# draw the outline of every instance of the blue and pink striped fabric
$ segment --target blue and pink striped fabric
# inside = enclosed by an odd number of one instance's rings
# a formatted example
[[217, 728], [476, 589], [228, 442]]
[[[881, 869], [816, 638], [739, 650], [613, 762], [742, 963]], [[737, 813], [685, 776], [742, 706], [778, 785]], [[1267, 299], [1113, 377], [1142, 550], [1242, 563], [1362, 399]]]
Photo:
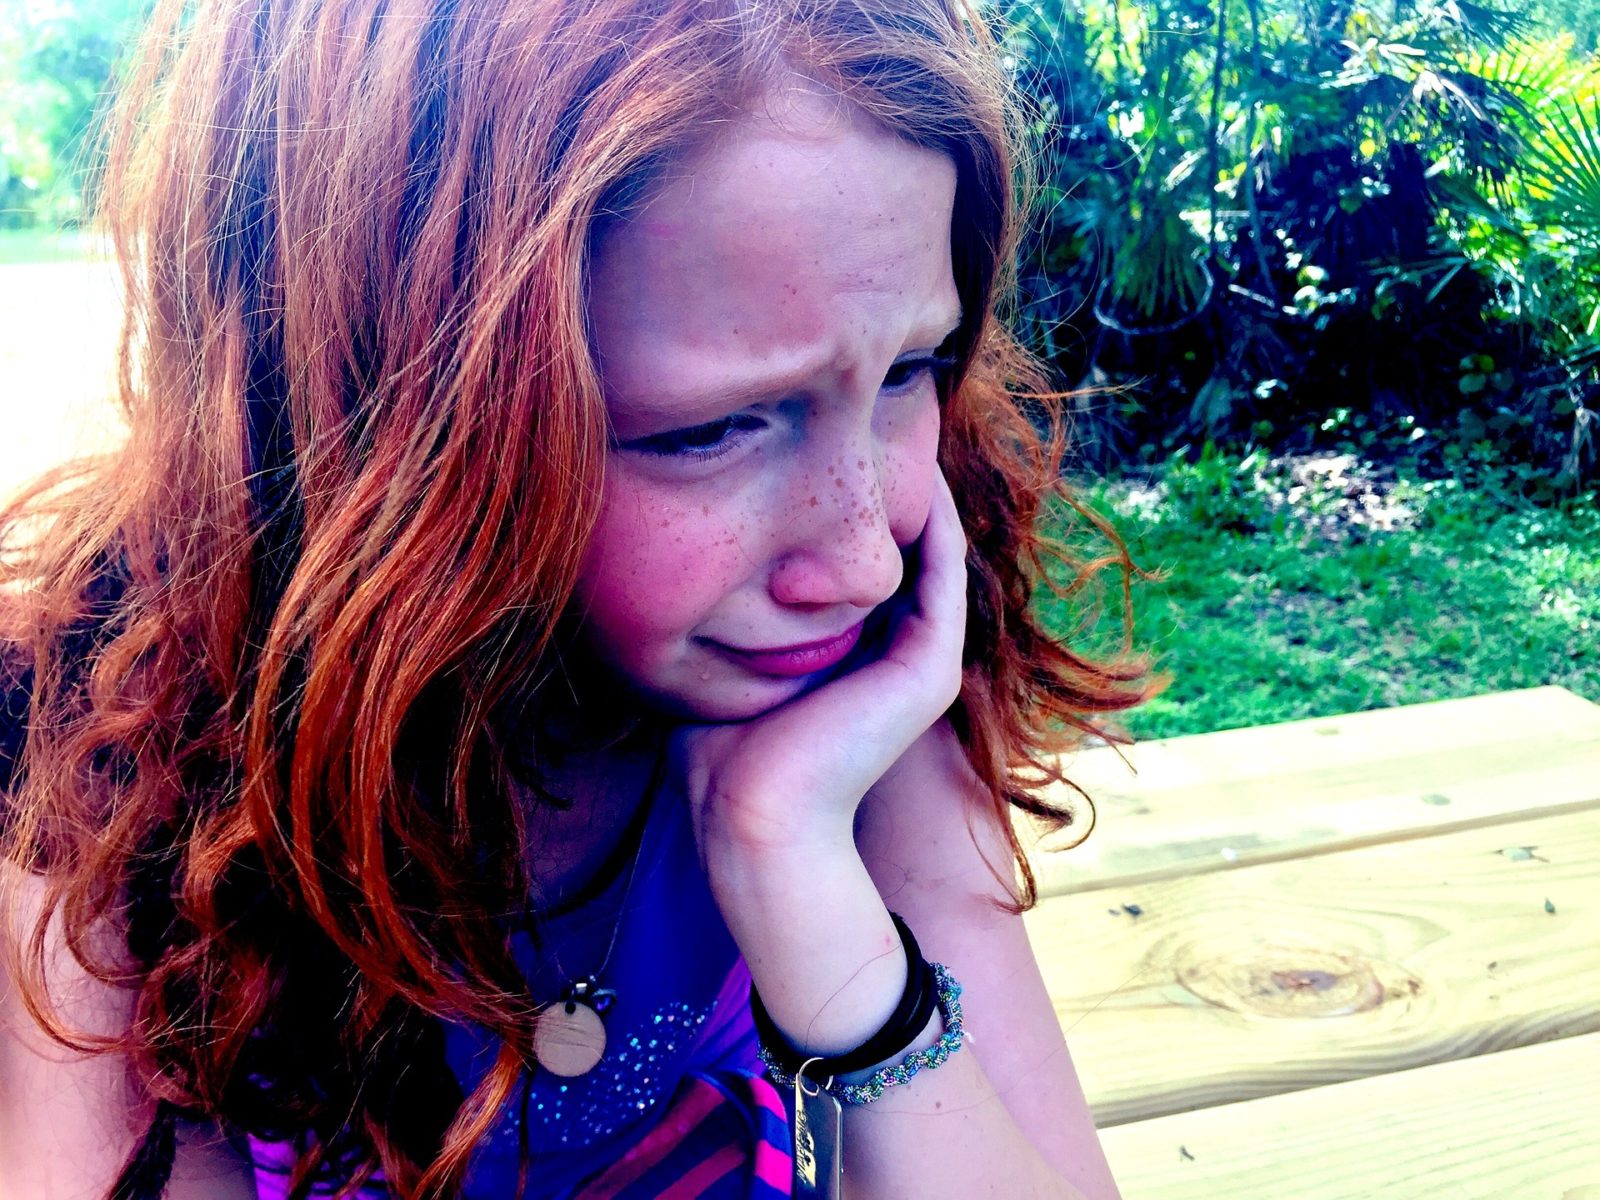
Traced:
[[574, 1200], [777, 1200], [789, 1197], [792, 1166], [788, 1125], [781, 1096], [767, 1079], [743, 1074], [715, 1073], [686, 1078], [660, 1122], [617, 1163], [583, 1186]]
[[[758, 1076], [726, 1071], [693, 1075], [684, 1080], [661, 1119], [615, 1163], [570, 1192], [572, 1200], [787, 1200], [791, 1194], [792, 1163], [789, 1128], [781, 1096], [770, 1082]], [[292, 1157], [286, 1146], [254, 1143], [259, 1200], [282, 1200]], [[380, 1180], [362, 1189], [362, 1200], [380, 1200], [389, 1194]], [[319, 1188], [313, 1195], [328, 1196], [333, 1192]]]

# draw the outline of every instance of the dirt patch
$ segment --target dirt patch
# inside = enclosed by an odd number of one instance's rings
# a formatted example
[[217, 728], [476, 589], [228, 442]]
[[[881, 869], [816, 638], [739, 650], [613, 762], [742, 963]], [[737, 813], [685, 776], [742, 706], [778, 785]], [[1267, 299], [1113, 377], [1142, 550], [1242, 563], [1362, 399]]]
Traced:
[[1350, 454], [1328, 453], [1281, 457], [1270, 460], [1258, 482], [1271, 504], [1289, 509], [1314, 532], [1333, 541], [1356, 533], [1388, 532], [1414, 527], [1418, 511], [1396, 495], [1397, 481], [1393, 469], [1387, 465], [1367, 463]]

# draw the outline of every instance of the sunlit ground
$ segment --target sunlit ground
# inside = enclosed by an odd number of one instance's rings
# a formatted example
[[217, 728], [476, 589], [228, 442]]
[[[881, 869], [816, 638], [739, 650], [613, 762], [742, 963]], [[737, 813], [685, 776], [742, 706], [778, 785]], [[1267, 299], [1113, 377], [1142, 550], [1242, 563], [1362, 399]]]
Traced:
[[[1161, 737], [1554, 684], [1600, 702], [1600, 511], [1592, 495], [1541, 507], [1516, 498], [1505, 467], [1484, 463], [1467, 478], [1421, 479], [1379, 470], [1339, 454], [1301, 461], [1220, 455], [1196, 465], [1170, 464], [1153, 484], [1121, 480], [1081, 479], [1080, 492], [1114, 519], [1139, 564], [1166, 572], [1166, 581], [1134, 586], [1135, 640], [1174, 676], [1171, 689], [1131, 716], [1128, 726], [1141, 737]], [[1109, 646], [1121, 631], [1121, 598], [1113, 591], [1097, 633]], [[1074, 606], [1045, 601], [1046, 621], [1065, 631], [1072, 623]]]

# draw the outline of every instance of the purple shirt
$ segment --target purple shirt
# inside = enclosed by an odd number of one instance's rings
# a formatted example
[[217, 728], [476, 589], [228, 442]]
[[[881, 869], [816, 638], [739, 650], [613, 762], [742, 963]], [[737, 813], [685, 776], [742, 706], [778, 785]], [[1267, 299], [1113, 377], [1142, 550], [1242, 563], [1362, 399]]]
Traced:
[[[535, 1071], [527, 1088], [528, 1200], [560, 1200], [582, 1180], [613, 1163], [652, 1126], [686, 1077], [715, 1069], [759, 1074], [755, 1033], [748, 1006], [749, 975], [715, 905], [698, 858], [684, 800], [667, 795], [649, 816], [611, 960], [599, 982], [618, 995], [605, 1017], [608, 1050], [593, 1070], [570, 1080]], [[557, 919], [541, 927], [545, 953], [537, 955], [529, 937], [519, 933], [513, 945], [538, 999], [554, 998], [563, 976], [587, 974], [601, 965], [576, 952], [580, 945], [606, 944], [618, 910], [615, 902]], [[524, 1106], [519, 1088], [475, 1153], [464, 1194], [470, 1200], [514, 1195]], [[458, 1025], [447, 1033], [447, 1056], [466, 1092], [472, 1089], [493, 1060], [492, 1043], [481, 1030]], [[285, 1193], [283, 1168], [292, 1158], [285, 1146], [254, 1143], [260, 1200], [281, 1200]]]

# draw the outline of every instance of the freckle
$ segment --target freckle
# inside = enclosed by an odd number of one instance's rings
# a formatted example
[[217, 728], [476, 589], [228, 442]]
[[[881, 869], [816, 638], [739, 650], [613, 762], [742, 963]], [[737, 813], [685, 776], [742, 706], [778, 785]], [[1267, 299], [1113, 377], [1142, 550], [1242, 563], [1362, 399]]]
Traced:
[[836, 478], [835, 481], [836, 487], [843, 488], [845, 485], [845, 481], [841, 478]]
[[667, 518], [663, 518], [660, 523], [661, 528], [668, 528], [670, 525], [670, 520]]
[[702, 505], [702, 511], [703, 515], [710, 516], [710, 510], [709, 505]]
[[812, 495], [808, 502], [809, 506], [814, 508], [819, 506], [819, 499], [816, 495]]
[[864, 459], [858, 459], [857, 465], [859, 469], [864, 471], [867, 465]]
[[835, 468], [830, 464], [827, 468], [827, 472], [830, 476], [835, 474]]

